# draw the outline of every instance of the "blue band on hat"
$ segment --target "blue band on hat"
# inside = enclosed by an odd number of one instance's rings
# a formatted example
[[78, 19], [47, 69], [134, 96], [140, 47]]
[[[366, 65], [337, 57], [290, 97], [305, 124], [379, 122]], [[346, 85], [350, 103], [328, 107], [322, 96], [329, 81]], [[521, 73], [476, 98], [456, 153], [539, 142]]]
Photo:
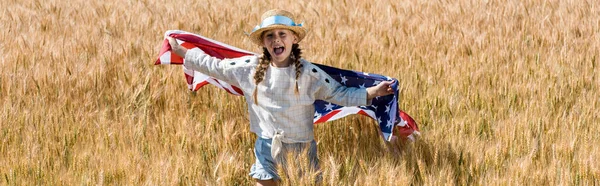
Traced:
[[261, 24], [256, 26], [253, 30], [252, 32], [253, 32], [261, 28], [276, 24], [290, 26], [302, 26], [302, 23], [298, 24], [294, 23], [294, 21], [290, 18], [289, 17], [276, 15], [277, 16], [272, 16], [264, 19], [261, 23]]

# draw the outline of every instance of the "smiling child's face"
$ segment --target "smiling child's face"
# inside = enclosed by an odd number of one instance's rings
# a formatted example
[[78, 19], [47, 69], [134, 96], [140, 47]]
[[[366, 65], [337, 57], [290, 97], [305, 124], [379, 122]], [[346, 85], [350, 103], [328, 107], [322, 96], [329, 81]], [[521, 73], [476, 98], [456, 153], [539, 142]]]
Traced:
[[267, 48], [268, 51], [272, 57], [272, 62], [279, 64], [288, 65], [292, 62], [288, 61], [292, 50], [292, 45], [297, 43], [297, 36], [291, 31], [287, 29], [272, 29], [264, 32], [262, 37], [263, 43], [263, 47]]

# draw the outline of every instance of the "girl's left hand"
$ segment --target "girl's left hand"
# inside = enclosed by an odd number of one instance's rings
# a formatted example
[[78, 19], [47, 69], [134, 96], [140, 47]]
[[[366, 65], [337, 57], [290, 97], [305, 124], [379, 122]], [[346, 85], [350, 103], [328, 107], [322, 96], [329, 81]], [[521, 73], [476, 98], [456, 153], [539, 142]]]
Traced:
[[394, 93], [394, 91], [392, 87], [391, 86], [392, 83], [394, 83], [394, 80], [390, 81], [386, 81], [382, 82], [375, 86], [367, 88], [367, 99], [372, 99], [376, 97], [389, 95]]

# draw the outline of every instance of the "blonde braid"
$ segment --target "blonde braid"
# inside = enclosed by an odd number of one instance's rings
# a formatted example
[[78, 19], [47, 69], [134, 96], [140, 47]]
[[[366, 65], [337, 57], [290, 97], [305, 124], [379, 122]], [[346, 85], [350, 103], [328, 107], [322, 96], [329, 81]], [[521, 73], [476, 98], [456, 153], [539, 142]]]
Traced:
[[263, 54], [260, 58], [259, 63], [256, 67], [255, 73], [254, 76], [255, 83], [256, 85], [253, 93], [254, 103], [257, 104], [257, 92], [258, 84], [263, 81], [265, 74], [265, 73], [267, 69], [270, 65], [269, 64], [271, 60], [271, 57], [267, 49], [265, 48], [263, 48]]
[[291, 58], [294, 62], [294, 64], [296, 68], [295, 88], [295, 94], [298, 95], [299, 95], [299, 93], [298, 80], [301, 74], [303, 66], [300, 60], [301, 58], [301, 49], [300, 49], [298, 44], [293, 44], [292, 47], [292, 51]]

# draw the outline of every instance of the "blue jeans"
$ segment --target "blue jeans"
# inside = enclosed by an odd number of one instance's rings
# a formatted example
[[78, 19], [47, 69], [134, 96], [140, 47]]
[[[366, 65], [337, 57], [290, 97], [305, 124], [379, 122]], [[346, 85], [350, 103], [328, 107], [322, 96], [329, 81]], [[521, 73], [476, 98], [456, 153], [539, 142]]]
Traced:
[[317, 150], [316, 143], [313, 139], [310, 143], [282, 143], [282, 151], [277, 157], [275, 161], [271, 155], [271, 147], [272, 139], [266, 139], [258, 137], [255, 143], [254, 154], [255, 154], [256, 162], [252, 165], [251, 170], [249, 175], [253, 177], [252, 178], [260, 180], [272, 180], [276, 181], [281, 179], [277, 172], [277, 164], [279, 163], [285, 165], [286, 159], [286, 153], [292, 153], [295, 155], [300, 155], [308, 147], [308, 157], [310, 161], [310, 167], [314, 170], [319, 170], [319, 160], [317, 156]]

